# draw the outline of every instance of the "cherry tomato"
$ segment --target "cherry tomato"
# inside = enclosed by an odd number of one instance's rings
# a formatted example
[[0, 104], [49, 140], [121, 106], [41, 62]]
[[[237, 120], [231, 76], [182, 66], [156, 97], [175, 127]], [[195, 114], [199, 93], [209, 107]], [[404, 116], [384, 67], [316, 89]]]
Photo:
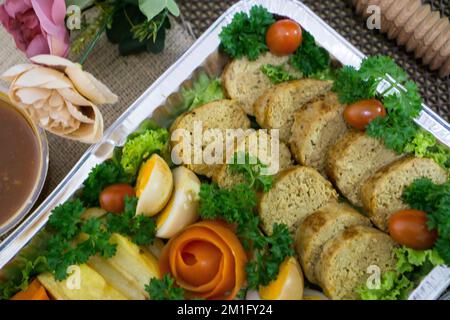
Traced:
[[289, 19], [285, 19], [275, 22], [268, 30], [266, 36], [266, 43], [271, 53], [279, 56], [283, 55], [287, 55], [295, 52], [300, 45], [302, 41], [302, 30], [299, 24]]
[[414, 210], [403, 210], [397, 212], [390, 217], [388, 226], [391, 237], [398, 243], [417, 250], [425, 250], [433, 247], [438, 235], [436, 230], [429, 230], [426, 224], [427, 220], [427, 215], [424, 211]]
[[351, 105], [347, 106], [344, 112], [344, 117], [347, 122], [353, 127], [360, 130], [365, 130], [366, 126], [374, 119], [379, 116], [383, 117], [386, 116], [386, 110], [383, 105], [379, 100], [375, 99], [368, 99], [359, 101]]
[[115, 184], [105, 188], [101, 193], [99, 199], [101, 208], [109, 212], [120, 213], [124, 211], [125, 201], [125, 197], [128, 196], [130, 197], [135, 195], [135, 191], [130, 185], [126, 184]]

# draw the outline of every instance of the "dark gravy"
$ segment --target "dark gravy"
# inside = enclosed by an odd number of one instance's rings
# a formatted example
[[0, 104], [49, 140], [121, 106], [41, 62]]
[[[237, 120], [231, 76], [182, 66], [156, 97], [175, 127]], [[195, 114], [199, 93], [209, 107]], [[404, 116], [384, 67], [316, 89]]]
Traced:
[[40, 161], [39, 150], [39, 143], [36, 132], [25, 117], [18, 111], [4, 102], [0, 100], [0, 227], [6, 222], [22, 208], [32, 192], [36, 182], [39, 172]]

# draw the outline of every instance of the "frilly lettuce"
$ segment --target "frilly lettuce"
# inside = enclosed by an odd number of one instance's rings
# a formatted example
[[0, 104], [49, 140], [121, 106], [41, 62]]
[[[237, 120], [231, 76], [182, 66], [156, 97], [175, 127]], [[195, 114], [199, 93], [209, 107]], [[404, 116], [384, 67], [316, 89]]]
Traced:
[[430, 133], [424, 130], [419, 130], [414, 138], [411, 142], [407, 144], [404, 151], [409, 153], [413, 153], [416, 157], [430, 158], [432, 159], [450, 172], [450, 148], [449, 148], [438, 142], [436, 138]]
[[224, 94], [222, 88], [221, 83], [219, 79], [210, 79], [206, 73], [201, 73], [197, 81], [193, 83], [192, 88], [188, 89], [182, 89], [182, 95], [184, 99], [184, 103], [183, 110], [189, 111], [197, 107], [208, 103], [214, 101], [224, 99]]
[[265, 74], [270, 80], [272, 83], [277, 84], [298, 79], [299, 78], [292, 74], [282, 65], [277, 66], [269, 64], [268, 64], [261, 66], [261, 72]]
[[365, 286], [358, 290], [361, 300], [402, 300], [407, 298], [408, 294], [413, 288], [413, 283], [404, 275], [400, 275], [393, 271], [388, 271], [382, 275], [380, 289], [369, 289]]
[[443, 259], [439, 255], [436, 250], [416, 250], [409, 248], [405, 247], [402, 247], [395, 249], [395, 252], [397, 260], [396, 268], [397, 272], [404, 274], [408, 272], [417, 272], [417, 266], [422, 268], [427, 267], [427, 263], [430, 270], [435, 266], [444, 264]]
[[404, 247], [394, 249], [397, 260], [396, 270], [386, 272], [382, 275], [380, 289], [370, 289], [364, 285], [357, 290], [362, 300], [398, 300], [407, 299], [410, 292], [417, 286], [420, 281], [427, 273], [431, 271], [434, 266], [442, 265], [444, 262], [440, 257], [436, 250], [427, 250], [419, 251]]
[[142, 162], [154, 153], [161, 153], [166, 150], [169, 137], [169, 132], [165, 129], [156, 129], [154, 130], [145, 130], [140, 134], [129, 139], [123, 147], [120, 162], [126, 174], [135, 177]]

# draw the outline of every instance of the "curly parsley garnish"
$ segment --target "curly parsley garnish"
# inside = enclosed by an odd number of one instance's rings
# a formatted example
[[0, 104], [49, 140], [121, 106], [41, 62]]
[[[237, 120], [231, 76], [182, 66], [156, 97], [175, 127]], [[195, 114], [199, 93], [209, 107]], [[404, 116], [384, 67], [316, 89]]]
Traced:
[[275, 21], [273, 15], [261, 6], [253, 6], [250, 11], [249, 15], [243, 12], [236, 13], [231, 23], [227, 26], [223, 28], [219, 36], [221, 41], [221, 46], [224, 51], [233, 58], [239, 58], [246, 57], [250, 60], [256, 60], [259, 56], [261, 54], [268, 51], [265, 39], [266, 33], [268, 29]]
[[297, 69], [302, 72], [305, 77], [308, 77], [318, 73], [328, 68], [330, 64], [330, 57], [328, 53], [325, 49], [321, 47], [316, 44], [315, 39], [308, 31], [304, 30], [302, 32], [302, 43], [296, 51], [290, 58], [290, 64]]
[[337, 73], [337, 77], [332, 90], [338, 93], [340, 102], [344, 104], [351, 104], [361, 100], [375, 97], [376, 94], [377, 84], [372, 78], [364, 79], [358, 71], [354, 67], [350, 66], [343, 66]]
[[156, 224], [153, 218], [145, 216], [140, 214], [136, 215], [136, 208], [138, 199], [135, 197], [125, 197], [125, 208], [123, 213], [118, 215], [110, 212], [107, 216], [107, 220], [106, 224], [109, 231], [113, 233], [118, 233], [130, 237], [132, 241], [138, 245], [145, 245], [153, 243], [156, 233]]
[[248, 184], [249, 188], [254, 188], [257, 190], [262, 190], [267, 193], [271, 188], [273, 183], [273, 176], [265, 173], [264, 170], [267, 169], [267, 165], [263, 164], [258, 158], [251, 156], [247, 153], [239, 152], [234, 154], [232, 161], [232, 163], [228, 165], [232, 173], [239, 173], [243, 174]]
[[279, 267], [287, 257], [295, 255], [292, 247], [293, 241], [288, 229], [286, 225], [280, 224], [273, 224], [273, 231], [271, 236], [259, 237], [255, 239], [254, 244], [255, 255], [252, 261], [247, 264], [246, 268], [248, 285], [250, 289], [257, 289], [260, 285], [265, 286], [277, 278], [279, 271]]
[[79, 265], [87, 262], [91, 256], [98, 255], [107, 258], [114, 256], [116, 248], [114, 244], [109, 243], [111, 233], [103, 227], [99, 218], [91, 218], [85, 221], [81, 217], [85, 210], [80, 200], [73, 201], [69, 201], [55, 208], [50, 216], [48, 224], [48, 229], [52, 234], [47, 243], [46, 257], [49, 269], [54, 275], [57, 280], [64, 280], [67, 276], [67, 268], [72, 265]]
[[175, 281], [169, 274], [165, 274], [162, 279], [158, 279], [154, 278], [151, 279], [149, 284], [145, 286], [145, 290], [149, 295], [151, 300], [185, 300], [185, 293], [183, 289], [176, 286]]

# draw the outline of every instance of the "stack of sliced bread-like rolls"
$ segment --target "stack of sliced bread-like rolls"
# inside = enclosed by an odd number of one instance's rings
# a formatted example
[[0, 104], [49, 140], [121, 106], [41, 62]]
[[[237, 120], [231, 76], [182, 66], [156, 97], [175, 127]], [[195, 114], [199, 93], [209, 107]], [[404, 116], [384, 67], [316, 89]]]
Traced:
[[[185, 128], [192, 134], [194, 121], [203, 121], [203, 128], [241, 128], [246, 132], [223, 157], [227, 161], [237, 152], [242, 151], [249, 154], [268, 166], [277, 163], [273, 186], [268, 192], [261, 192], [258, 197], [258, 211], [263, 231], [271, 235], [274, 223], [286, 224], [295, 239], [296, 250], [306, 277], [312, 283], [320, 285], [326, 294], [333, 299], [346, 299], [357, 298], [357, 288], [362, 286], [370, 275], [368, 267], [377, 266], [381, 273], [395, 268], [394, 249], [396, 245], [387, 232], [386, 224], [391, 214], [406, 207], [401, 198], [404, 187], [421, 177], [428, 177], [436, 183], [443, 183], [448, 179], [447, 172], [432, 160], [399, 154], [385, 147], [383, 143], [349, 127], [343, 117], [345, 107], [331, 90], [333, 82], [313, 79], [301, 79], [275, 85], [262, 73], [261, 66], [268, 63], [280, 65], [288, 63], [288, 59], [280, 59], [268, 53], [255, 61], [237, 60], [230, 63], [222, 75], [222, 82], [228, 99], [214, 102], [198, 108], [179, 118], [171, 129]], [[244, 181], [245, 177], [229, 169], [227, 164], [213, 165], [190, 165], [196, 173], [211, 177], [221, 188], [229, 188]], [[272, 153], [273, 131], [263, 129], [280, 129], [279, 153]], [[250, 124], [248, 116], [254, 116], [261, 129], [249, 132]], [[390, 32], [401, 34], [404, 26], [398, 25], [399, 29]], [[263, 145], [254, 145], [260, 138], [267, 143]]]

